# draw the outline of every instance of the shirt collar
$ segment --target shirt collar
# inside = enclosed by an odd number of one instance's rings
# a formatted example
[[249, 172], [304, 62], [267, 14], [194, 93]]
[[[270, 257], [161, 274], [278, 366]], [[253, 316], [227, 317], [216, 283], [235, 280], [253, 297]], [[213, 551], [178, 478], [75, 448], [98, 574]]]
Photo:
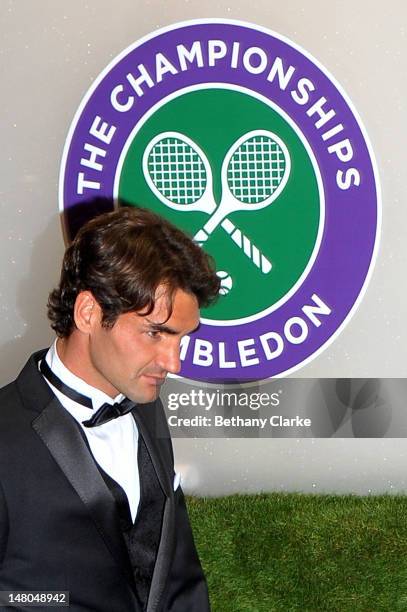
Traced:
[[49, 349], [45, 358], [50, 368], [65, 384], [91, 399], [95, 410], [105, 403], [112, 404], [119, 402], [126, 397], [122, 394], [118, 394], [114, 399], [102, 391], [90, 385], [74, 374], [64, 365], [59, 356], [57, 350], [57, 338]]

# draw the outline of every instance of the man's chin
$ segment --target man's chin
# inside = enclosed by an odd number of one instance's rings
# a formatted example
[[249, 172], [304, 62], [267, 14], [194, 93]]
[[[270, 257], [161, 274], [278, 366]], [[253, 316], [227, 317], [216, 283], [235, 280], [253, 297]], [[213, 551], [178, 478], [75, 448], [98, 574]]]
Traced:
[[149, 384], [142, 387], [144, 388], [133, 393], [131, 392], [126, 396], [133, 401], [138, 404], [146, 404], [154, 401], [158, 398], [160, 391], [160, 385]]

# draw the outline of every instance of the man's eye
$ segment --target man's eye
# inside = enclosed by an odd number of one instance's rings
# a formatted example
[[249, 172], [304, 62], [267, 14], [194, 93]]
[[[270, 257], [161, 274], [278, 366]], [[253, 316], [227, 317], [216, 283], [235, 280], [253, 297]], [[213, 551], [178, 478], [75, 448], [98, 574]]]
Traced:
[[147, 333], [148, 336], [152, 338], [158, 338], [160, 335], [160, 331], [156, 330], [149, 330]]

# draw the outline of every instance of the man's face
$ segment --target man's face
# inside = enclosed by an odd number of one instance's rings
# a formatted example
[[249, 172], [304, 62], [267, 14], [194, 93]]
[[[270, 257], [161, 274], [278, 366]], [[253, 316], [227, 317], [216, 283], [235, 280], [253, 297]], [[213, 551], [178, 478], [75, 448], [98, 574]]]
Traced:
[[92, 372], [92, 384], [113, 397], [121, 392], [136, 403], [145, 403], [156, 400], [167, 373], [177, 374], [180, 369], [180, 339], [195, 329], [199, 323], [199, 310], [196, 297], [179, 289], [174, 294], [172, 315], [168, 318], [167, 298], [164, 288], [158, 287], [154, 309], [149, 315], [143, 316], [134, 312], [121, 314], [112, 328], [104, 328], [101, 324], [101, 312], [95, 317], [92, 332], [89, 336], [89, 355]]

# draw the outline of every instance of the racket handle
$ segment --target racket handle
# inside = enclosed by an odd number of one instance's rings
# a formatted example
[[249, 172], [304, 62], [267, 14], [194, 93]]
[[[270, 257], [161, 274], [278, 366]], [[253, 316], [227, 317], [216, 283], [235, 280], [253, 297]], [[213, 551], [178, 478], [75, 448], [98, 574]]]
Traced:
[[[272, 267], [271, 263], [250, 240], [246, 235], [241, 232], [229, 219], [224, 219], [221, 224], [222, 228], [227, 232], [235, 243], [254, 264], [258, 268], [265, 274], [269, 273]], [[206, 242], [210, 235], [204, 229], [200, 229], [195, 235], [193, 239], [196, 242], [201, 246]]]

